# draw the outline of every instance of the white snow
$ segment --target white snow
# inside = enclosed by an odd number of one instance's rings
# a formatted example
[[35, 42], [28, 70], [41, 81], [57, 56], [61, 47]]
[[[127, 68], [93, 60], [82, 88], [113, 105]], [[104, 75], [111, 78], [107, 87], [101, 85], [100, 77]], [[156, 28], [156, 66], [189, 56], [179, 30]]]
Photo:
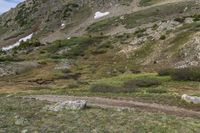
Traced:
[[94, 19], [98, 19], [102, 17], [106, 16], [110, 14], [110, 12], [105, 12], [103, 13], [98, 11], [98, 12], [95, 13]]
[[33, 34], [33, 33], [25, 37], [18, 40], [15, 44], [8, 46], [2, 48], [2, 51], [8, 51], [14, 48], [19, 46], [22, 41], [25, 42], [30, 39], [32, 38]]

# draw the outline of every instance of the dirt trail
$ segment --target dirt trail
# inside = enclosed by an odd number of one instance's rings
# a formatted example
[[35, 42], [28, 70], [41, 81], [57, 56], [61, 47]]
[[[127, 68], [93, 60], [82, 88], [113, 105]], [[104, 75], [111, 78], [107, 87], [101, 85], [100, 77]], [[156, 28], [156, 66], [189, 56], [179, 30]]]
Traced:
[[184, 116], [191, 117], [200, 118], [200, 112], [186, 109], [173, 106], [164, 105], [153, 103], [147, 103], [135, 101], [127, 100], [112, 99], [100, 97], [86, 97], [70, 96], [52, 95], [35, 95], [31, 96], [26, 96], [22, 98], [28, 98], [45, 101], [54, 102], [60, 102], [70, 100], [84, 100], [88, 101], [88, 106], [97, 106], [105, 108], [105, 107], [116, 108], [114, 107], [121, 108], [133, 108], [147, 111], [152, 112], [162, 112], [179, 116]]

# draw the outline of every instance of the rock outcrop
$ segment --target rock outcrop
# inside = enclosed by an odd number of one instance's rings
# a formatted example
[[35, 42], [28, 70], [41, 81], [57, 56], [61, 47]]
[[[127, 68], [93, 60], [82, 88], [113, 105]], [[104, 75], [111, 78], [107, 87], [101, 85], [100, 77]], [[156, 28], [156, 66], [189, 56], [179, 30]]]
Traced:
[[182, 100], [183, 100], [189, 103], [200, 104], [200, 97], [194, 96], [190, 96], [186, 94], [184, 94], [183, 96], [182, 94], [182, 98], [181, 96]]
[[20, 74], [27, 71], [31, 70], [31, 69], [39, 67], [39, 64], [36, 62], [24, 61], [26, 62], [0, 62], [0, 77], [11, 75], [15, 75]]
[[48, 105], [43, 108], [45, 110], [56, 112], [64, 110], [64, 109], [69, 110], [78, 110], [85, 109], [87, 105], [87, 101], [83, 100], [79, 100], [75, 101], [66, 101], [57, 103], [53, 105]]

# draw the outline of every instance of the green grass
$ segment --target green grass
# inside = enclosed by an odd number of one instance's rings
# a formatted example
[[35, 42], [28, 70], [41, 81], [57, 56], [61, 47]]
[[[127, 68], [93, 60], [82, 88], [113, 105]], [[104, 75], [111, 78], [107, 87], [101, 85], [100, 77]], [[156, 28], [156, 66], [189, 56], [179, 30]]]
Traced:
[[[102, 37], [95, 37], [84, 36], [80, 37], [74, 37], [68, 40], [69, 39], [63, 40], [59, 40], [54, 42], [46, 48], [47, 52], [49, 53], [51, 57], [56, 59], [57, 58], [64, 58], [66, 57], [71, 58], [75, 58], [79, 56], [84, 56], [89, 48], [90, 47], [95, 46], [93, 45], [98, 44], [104, 39], [106, 38]], [[63, 49], [63, 48], [67, 48], [69, 49], [67, 53], [63, 55], [57, 55], [56, 52]]]
[[[102, 96], [112, 98], [124, 97], [125, 98], [132, 98], [138, 100], [149, 102], [164, 104], [189, 108], [194, 108], [194, 109], [198, 108], [198, 105], [189, 104], [181, 100], [181, 97], [183, 93], [194, 95], [192, 94], [196, 94], [199, 90], [199, 82], [183, 81], [174, 81], [168, 76], [160, 76], [159, 77], [157, 73], [144, 73], [140, 74], [124, 74], [117, 76], [109, 78], [103, 78], [98, 80], [88, 81], [90, 83], [86, 85], [81, 85], [77, 88], [70, 89], [68, 88], [62, 88], [58, 89], [58, 88], [53, 91], [49, 92], [36, 92], [36, 94], [39, 93], [50, 93], [57, 94], [85, 96]], [[161, 85], [155, 86], [139, 87], [137, 90], [133, 89], [129, 89], [132, 91], [127, 91], [125, 88], [124, 90], [118, 89], [123, 86], [125, 82], [129, 81], [130, 80], [153, 80], [161, 82]], [[104, 90], [106, 91], [101, 91], [101, 86], [99, 87], [97, 91], [91, 91], [90, 88], [95, 86], [92, 85], [105, 85]]]
[[163, 0], [140, 0], [139, 4], [141, 5], [139, 6], [148, 6], [161, 2]]
[[161, 77], [157, 76], [157, 73], [143, 73], [141, 74], [125, 74], [110, 78], [105, 78], [95, 81], [95, 83], [102, 83], [111, 85], [115, 86], [119, 86], [123, 85], [124, 82], [129, 80], [136, 79], [153, 79], [163, 81], [165, 81], [163, 82], [171, 80], [170, 77]]
[[[42, 108], [47, 104], [46, 102], [24, 99], [17, 98], [13, 97], [6, 98], [5, 96], [0, 96], [0, 130], [3, 132], [20, 132], [26, 129], [30, 132], [67, 132], [80, 132], [84, 133], [95, 132], [106, 132], [110, 133], [117, 132], [124, 132], [128, 133], [137, 132], [143, 133], [148, 132], [160, 132], [164, 133], [175, 132], [182, 132], [191, 133], [200, 131], [200, 120], [192, 118], [186, 117], [180, 117], [168, 115], [160, 113], [149, 113], [141, 111], [129, 110], [123, 110], [109, 109], [91, 108], [84, 110], [77, 111], [73, 111], [67, 110], [59, 112], [55, 112], [43, 111]], [[15, 116], [18, 116], [27, 120], [26, 124], [19, 126], [15, 125], [16, 120]]]
[[145, 43], [141, 48], [139, 48], [135, 51], [133, 56], [132, 57], [133, 59], [139, 62], [143, 59], [144, 59], [150, 54], [152, 53], [150, 52], [153, 52], [155, 46], [155, 42], [149, 42]]
[[190, 38], [191, 32], [186, 31], [188, 32], [183, 32], [179, 34], [171, 41], [170, 41], [169, 45], [170, 45], [166, 50], [165, 48], [165, 52], [169, 52], [175, 54], [177, 54], [179, 50], [179, 48], [187, 42]]
[[[159, 21], [165, 20], [179, 15], [181, 16], [183, 15], [182, 13], [186, 6], [187, 7], [188, 7], [187, 13], [193, 12], [191, 7], [196, 7], [196, 6], [195, 2], [189, 2], [191, 3], [185, 2], [181, 2], [179, 3], [168, 4], [164, 5], [158, 6], [140, 11], [133, 13], [124, 15], [124, 20], [121, 20], [120, 17], [115, 17], [107, 19], [102, 20], [95, 23], [89, 26], [87, 30], [90, 32], [105, 32], [112, 29], [117, 26], [120, 25], [124, 25], [127, 29], [134, 28], [143, 24]], [[155, 3], [158, 1], [156, 0], [142, 0], [141, 3], [146, 4]]]
[[111, 29], [113, 28], [111, 27], [117, 26], [117, 22], [113, 23], [113, 22], [117, 20], [119, 18], [109, 18], [111, 19], [107, 19], [99, 21], [89, 26], [87, 29], [88, 32], [96, 32], [105, 31]]

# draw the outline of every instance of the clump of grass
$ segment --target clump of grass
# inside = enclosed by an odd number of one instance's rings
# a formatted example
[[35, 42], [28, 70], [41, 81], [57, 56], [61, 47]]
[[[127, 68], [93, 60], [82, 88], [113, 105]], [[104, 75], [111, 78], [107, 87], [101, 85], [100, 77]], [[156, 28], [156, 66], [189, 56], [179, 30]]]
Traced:
[[175, 18], [174, 20], [180, 23], [182, 23], [186, 20], [185, 19], [184, 17], [177, 17], [179, 18]]
[[115, 86], [101, 83], [97, 84], [93, 84], [90, 89], [93, 92], [110, 93], [126, 93], [137, 92], [138, 90], [138, 88], [146, 87], [149, 88], [147, 87], [157, 86], [161, 84], [161, 82], [157, 80], [153, 79], [131, 79], [133, 80], [129, 80], [123, 83], [123, 85], [119, 86]]
[[169, 76], [173, 73], [174, 69], [172, 68], [165, 68], [167, 69], [163, 69], [159, 70], [158, 75], [161, 76]]
[[161, 35], [160, 40], [165, 40], [166, 38], [166, 36], [165, 35]]
[[173, 69], [171, 68], [160, 70], [158, 73], [159, 76], [171, 76], [172, 78], [172, 79], [176, 80], [191, 81], [200, 81], [200, 67], [190, 67], [186, 68]]
[[96, 47], [94, 51], [92, 51], [92, 54], [96, 55], [97, 54], [102, 54], [106, 53], [108, 49], [110, 49], [114, 48], [111, 41], [107, 41], [105, 42], [104, 42], [98, 46]]
[[126, 88], [132, 88], [137, 87], [135, 88], [142, 87], [149, 87], [161, 85], [161, 82], [159, 80], [153, 79], [132, 79], [134, 80], [129, 80], [123, 83], [125, 84], [123, 86]]
[[5, 62], [18, 61], [23, 61], [23, 59], [22, 59], [8, 55], [2, 55], [4, 56], [0, 56], [0, 62]]
[[197, 14], [193, 16], [193, 21], [200, 21], [200, 14], [197, 15]]
[[200, 81], [200, 67], [189, 67], [191, 68], [187, 68], [175, 69], [175, 71], [171, 73], [171, 77], [175, 80], [191, 81]]
[[113, 17], [115, 18], [111, 18], [99, 21], [89, 26], [87, 29], [88, 32], [96, 32], [105, 31], [110, 29], [115, 26], [117, 26], [118, 22], [116, 22], [117, 18]]
[[[72, 58], [76, 58], [80, 56], [84, 56], [89, 47], [94, 46], [96, 44], [100, 43], [104, 37], [93, 37], [83, 36], [81, 37], [74, 37], [70, 39], [56, 41], [54, 42], [49, 46], [48, 46], [47, 50], [49, 53], [53, 53], [51, 55], [51, 57], [56, 58], [63, 58], [67, 57]], [[69, 49], [67, 53], [60, 55], [55, 54], [55, 53], [63, 48], [67, 48]]]
[[152, 0], [142, 0], [138, 3], [142, 6], [147, 6], [151, 5]]
[[29, 48], [32, 48], [42, 46], [42, 44], [38, 41], [40, 40], [30, 40], [25, 42], [21, 42], [21, 44], [17, 47], [14, 48], [14, 50], [25, 50]]
[[91, 92], [95, 92], [106, 93], [127, 93], [134, 92], [137, 90], [134, 88], [130, 88], [118, 87], [110, 85], [104, 84], [93, 84], [90, 89]]

